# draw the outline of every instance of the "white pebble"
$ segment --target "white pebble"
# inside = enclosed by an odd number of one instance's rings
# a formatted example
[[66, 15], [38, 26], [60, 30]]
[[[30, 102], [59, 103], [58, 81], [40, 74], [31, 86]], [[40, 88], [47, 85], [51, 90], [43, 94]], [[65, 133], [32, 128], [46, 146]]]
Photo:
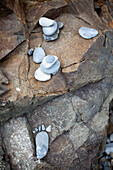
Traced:
[[52, 127], [51, 126], [50, 124], [46, 129], [47, 132], [51, 132]]
[[55, 21], [51, 19], [45, 17], [41, 17], [39, 20], [39, 24], [42, 26], [47, 27], [53, 25]]
[[43, 72], [42, 71], [39, 67], [35, 72], [35, 78], [40, 81], [46, 81], [51, 79], [51, 75], [49, 74], [47, 74]]
[[79, 34], [84, 38], [86, 39], [90, 39], [98, 35], [98, 31], [94, 29], [86, 27], [81, 27], [79, 30]]
[[45, 57], [42, 62], [44, 68], [48, 68], [52, 67], [54, 63], [58, 60], [58, 57], [53, 55], [49, 55]]

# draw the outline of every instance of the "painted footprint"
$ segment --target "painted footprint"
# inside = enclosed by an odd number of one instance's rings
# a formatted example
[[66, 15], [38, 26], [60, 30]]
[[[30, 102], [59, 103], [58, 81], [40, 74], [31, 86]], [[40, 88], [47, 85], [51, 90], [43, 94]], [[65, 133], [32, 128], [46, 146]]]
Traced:
[[46, 129], [44, 125], [43, 125], [41, 126], [40, 126], [33, 131], [34, 134], [36, 134], [35, 138], [36, 146], [36, 156], [38, 160], [39, 158], [39, 160], [46, 156], [47, 152], [48, 152], [49, 142], [49, 137], [47, 132], [51, 132], [51, 125], [49, 125]]

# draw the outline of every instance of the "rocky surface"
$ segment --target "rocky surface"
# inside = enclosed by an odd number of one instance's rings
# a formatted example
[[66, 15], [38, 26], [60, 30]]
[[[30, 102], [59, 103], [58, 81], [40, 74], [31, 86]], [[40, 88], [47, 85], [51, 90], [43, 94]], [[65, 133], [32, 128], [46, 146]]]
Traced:
[[[6, 38], [8, 39], [11, 46], [4, 46], [4, 41], [2, 40], [1, 50], [0, 71], [0, 150], [0, 168], [17, 170], [22, 169], [30, 170], [41, 169], [81, 169], [83, 170], [98, 169], [97, 162], [97, 156], [105, 150], [104, 146], [106, 135], [106, 129], [109, 119], [109, 107], [112, 108], [113, 92], [113, 38], [112, 21], [112, 11], [110, 7], [111, 1], [105, 7], [103, 2], [95, 2], [95, 8], [102, 8], [101, 14], [99, 17], [97, 12], [94, 10], [93, 1], [76, 1], [71, 1], [66, 3], [52, 2], [44, 2], [24, 1], [23, 7], [21, 10], [16, 0], [17, 12], [11, 2], [10, 4], [8, 0], [3, 3], [8, 10], [4, 17], [0, 10], [0, 21], [2, 21], [3, 27], [1, 29], [1, 34], [5, 37], [5, 43], [7, 43]], [[51, 80], [44, 82], [40, 82], [35, 79], [34, 76], [35, 71], [41, 66], [33, 62], [33, 57], [27, 55], [29, 49], [32, 48], [38, 47], [39, 43], [45, 51], [46, 55], [53, 55], [57, 56], [61, 66], [57, 74], [52, 76]], [[41, 160], [41, 164], [36, 158], [35, 147], [35, 139], [32, 132], [35, 128], [40, 126], [43, 124], [47, 127], [52, 124], [52, 131], [49, 135], [49, 149], [47, 155]], [[42, 30], [38, 23], [39, 17], [46, 16], [51, 18], [64, 24], [64, 28], [62, 29], [58, 39], [51, 42], [45, 42], [42, 35]], [[78, 30], [83, 26], [96, 29], [99, 31], [98, 36], [88, 40], [84, 39], [79, 35]], [[71, 10], [73, 3], [74, 10], [71, 14], [68, 9], [68, 3]], [[109, 9], [105, 15], [102, 13], [106, 7]], [[20, 11], [25, 8], [21, 16]], [[86, 8], [83, 8], [82, 3], [83, 3]], [[105, 27], [105, 22], [109, 25]], [[25, 18], [21, 17], [25, 14]], [[7, 27], [3, 23], [7, 23]], [[110, 117], [112, 118], [112, 110]], [[84, 10], [84, 15], [81, 14]]]

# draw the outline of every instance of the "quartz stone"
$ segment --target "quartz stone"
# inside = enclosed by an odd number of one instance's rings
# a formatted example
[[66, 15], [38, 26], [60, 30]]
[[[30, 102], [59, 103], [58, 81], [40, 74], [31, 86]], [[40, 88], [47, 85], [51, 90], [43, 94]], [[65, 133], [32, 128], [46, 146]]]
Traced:
[[46, 156], [47, 152], [48, 152], [49, 138], [48, 134], [46, 132], [42, 131], [43, 132], [40, 132], [37, 134], [35, 138], [36, 142], [36, 153], [37, 159], [41, 159]]
[[35, 72], [35, 78], [40, 81], [46, 81], [50, 79], [51, 79], [51, 75], [50, 74], [46, 74], [43, 72], [42, 71], [39, 67]]
[[35, 49], [33, 53], [33, 61], [36, 63], [41, 63], [44, 57], [45, 57], [45, 53], [43, 49], [44, 48], [39, 47]]
[[98, 31], [94, 29], [86, 27], [81, 27], [79, 30], [79, 34], [84, 38], [86, 39], [90, 39], [98, 35]]

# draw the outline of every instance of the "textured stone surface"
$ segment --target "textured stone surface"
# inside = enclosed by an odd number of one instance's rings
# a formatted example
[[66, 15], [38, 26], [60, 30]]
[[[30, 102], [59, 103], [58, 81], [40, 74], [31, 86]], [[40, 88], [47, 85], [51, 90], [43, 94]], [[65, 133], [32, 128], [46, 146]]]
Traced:
[[[32, 1], [24, 1], [24, 7], [28, 29], [25, 34], [30, 33], [28, 39], [16, 48], [13, 51], [0, 61], [0, 67], [2, 70], [0, 78], [0, 82], [3, 86], [7, 86], [9, 91], [0, 96], [0, 119], [2, 135], [0, 139], [0, 164], [7, 169], [7, 165], [11, 164], [11, 169], [33, 170], [38, 169], [80, 169], [84, 170], [97, 169], [96, 162], [97, 155], [103, 152], [106, 135], [106, 126], [108, 125], [109, 115], [109, 102], [111, 106], [113, 95], [113, 32], [109, 30], [102, 32], [102, 22], [94, 10], [93, 1], [73, 0], [72, 2], [75, 4], [76, 14], [64, 13], [63, 12], [67, 4], [48, 2], [40, 3]], [[34, 72], [39, 68], [39, 64], [34, 64], [32, 56], [27, 56], [28, 49], [37, 47], [41, 43], [47, 55], [56, 55], [61, 64], [61, 67], [56, 75], [52, 76], [52, 79], [45, 83], [36, 81], [34, 77]], [[44, 15], [51, 18], [52, 14], [55, 17], [60, 16], [54, 20], [64, 23], [64, 27], [61, 31], [58, 40], [51, 42], [44, 42], [41, 28], [38, 24], [38, 19]], [[49, 147], [47, 155], [43, 159], [41, 165], [36, 159], [35, 139], [31, 132], [35, 130], [35, 128], [40, 126], [43, 124], [47, 129], [48, 125], [52, 125], [52, 130], [49, 134]], [[99, 31], [99, 35], [91, 40], [86, 40], [79, 36], [78, 32], [79, 28], [84, 26], [94, 28], [95, 28]], [[18, 16], [19, 22], [24, 23], [21, 17], [19, 8], [15, 11], [12, 2], [8, 5]], [[103, 17], [107, 20], [107, 24], [110, 22], [107, 13], [103, 13]], [[15, 15], [12, 11], [8, 11], [7, 15]], [[17, 0], [15, 4], [16, 8], [19, 1]], [[25, 22], [24, 31], [25, 31], [26, 24]], [[0, 11], [0, 17], [2, 12]], [[7, 85], [4, 85], [5, 81]]]
[[2, 133], [3, 140], [5, 144], [5, 148], [7, 152], [7, 156], [10, 158], [10, 162], [12, 166], [12, 169], [33, 169], [33, 165], [34, 166], [32, 162], [33, 162], [34, 147], [32, 143], [31, 136], [29, 130], [29, 124], [28, 126], [27, 121], [24, 117], [20, 117], [22, 118], [12, 119], [7, 123], [3, 126]]
[[0, 32], [0, 59], [4, 58], [5, 56], [13, 50], [21, 43], [25, 40], [24, 30], [23, 26], [21, 22], [17, 20], [16, 15], [13, 13], [12, 13], [8, 15], [3, 17], [0, 17], [0, 27], [1, 25]]

